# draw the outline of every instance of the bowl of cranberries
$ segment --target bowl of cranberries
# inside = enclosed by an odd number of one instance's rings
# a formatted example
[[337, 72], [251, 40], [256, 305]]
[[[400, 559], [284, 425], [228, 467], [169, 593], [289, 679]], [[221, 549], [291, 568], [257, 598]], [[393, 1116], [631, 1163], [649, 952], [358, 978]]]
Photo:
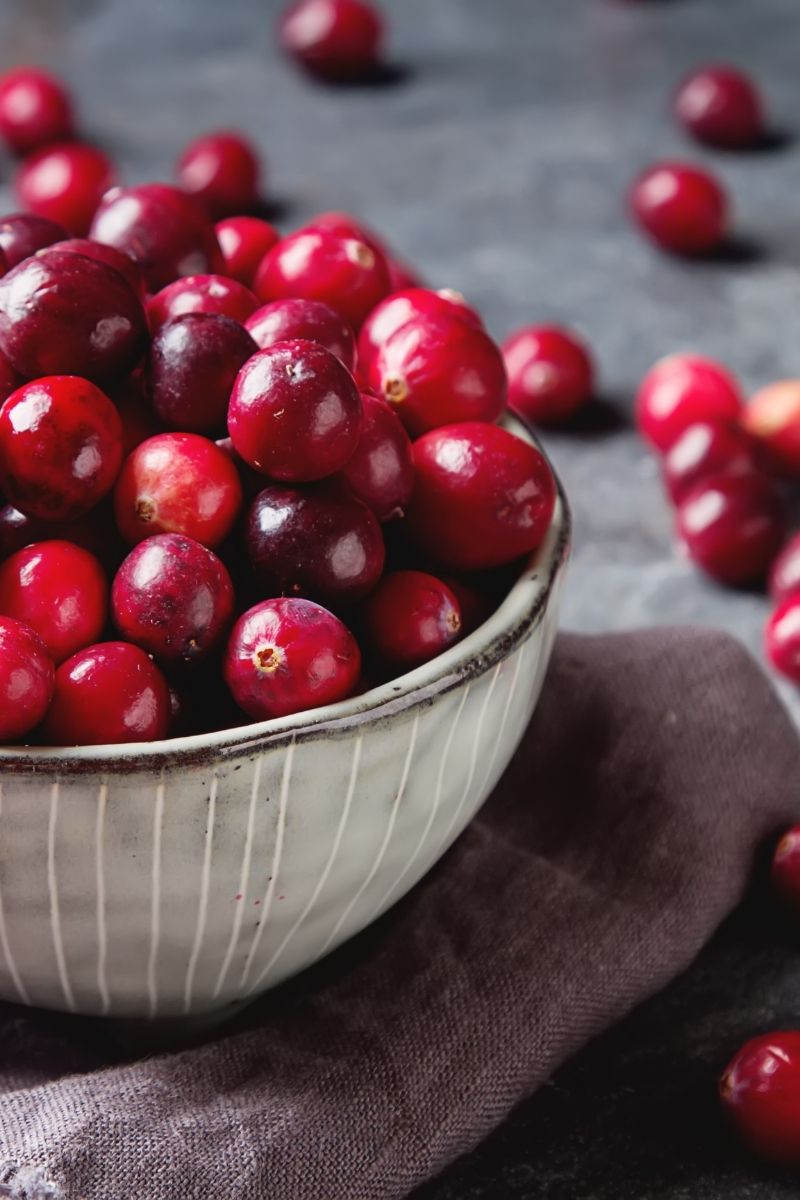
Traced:
[[0, 997], [87, 1014], [156, 1018], [226, 1011], [310, 964], [377, 917], [419, 880], [472, 818], [507, 765], [536, 704], [555, 631], [558, 589], [569, 541], [569, 514], [551, 467], [523, 424], [507, 413], [504, 359], [475, 312], [455, 292], [393, 287], [386, 256], [376, 237], [342, 214], [329, 214], [284, 238], [254, 219], [227, 225], [224, 253], [209, 211], [185, 191], [157, 183], [107, 192], [85, 237], [77, 239], [42, 217], [13, 214], [0, 223], [0, 614]]

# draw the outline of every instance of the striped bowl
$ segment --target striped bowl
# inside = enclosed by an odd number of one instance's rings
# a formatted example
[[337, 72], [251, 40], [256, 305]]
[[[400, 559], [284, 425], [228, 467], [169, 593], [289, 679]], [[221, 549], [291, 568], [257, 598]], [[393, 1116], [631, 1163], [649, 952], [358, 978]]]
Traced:
[[454, 841], [492, 790], [518, 744], [538, 697], [555, 633], [558, 595], [569, 542], [569, 515], [562, 492], [547, 536], [498, 610], [476, 632], [429, 664], [366, 694], [320, 710], [216, 733], [144, 745], [60, 749], [8, 748], [0, 750], [0, 998], [49, 1008], [116, 1017], [162, 1018], [215, 1013], [219, 1016], [309, 965], [366, 926], [411, 888]]

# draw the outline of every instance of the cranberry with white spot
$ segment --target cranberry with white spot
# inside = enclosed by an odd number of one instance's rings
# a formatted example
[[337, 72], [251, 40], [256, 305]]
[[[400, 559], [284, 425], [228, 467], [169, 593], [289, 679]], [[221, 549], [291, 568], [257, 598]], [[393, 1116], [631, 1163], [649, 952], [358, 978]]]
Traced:
[[40, 637], [29, 627], [9, 617], [0, 616], [0, 742], [13, 743], [25, 738], [40, 722], [47, 711], [54, 690], [54, 666]]

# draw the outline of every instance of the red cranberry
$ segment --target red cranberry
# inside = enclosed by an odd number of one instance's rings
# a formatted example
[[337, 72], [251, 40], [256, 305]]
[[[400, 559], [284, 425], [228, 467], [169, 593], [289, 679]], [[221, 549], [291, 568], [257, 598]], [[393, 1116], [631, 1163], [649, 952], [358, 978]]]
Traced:
[[46, 520], [68, 521], [89, 511], [113, 486], [122, 461], [122, 432], [120, 419], [113, 404], [99, 389], [85, 379], [73, 376], [51, 376], [37, 379], [14, 392], [0, 408], [0, 485], [9, 501], [26, 514]]
[[102, 262], [118, 271], [125, 279], [134, 293], [144, 301], [146, 296], [143, 278], [136, 263], [128, 254], [118, 250], [114, 247], [86, 238], [71, 238], [58, 243], [58, 253], [70, 252]]
[[342, 473], [351, 491], [372, 510], [381, 522], [402, 516], [411, 499], [414, 483], [413, 453], [410, 439], [398, 417], [384, 401], [367, 394], [361, 394], [364, 417], [361, 433], [355, 450], [344, 467]]
[[114, 580], [111, 596], [113, 619], [122, 636], [162, 660], [192, 662], [206, 657], [224, 635], [233, 616], [234, 600], [233, 587], [227, 569], [214, 553], [193, 539], [178, 534], [164, 534], [148, 538], [135, 547], [121, 565]]
[[88, 551], [66, 540], [49, 540], [26, 546], [10, 556], [0, 567], [0, 612], [33, 628], [42, 639], [51, 658], [57, 665], [78, 650], [94, 642], [101, 635], [106, 620], [108, 604], [108, 584], [101, 563]]
[[344, 238], [351, 238], [364, 243], [382, 257], [387, 258], [387, 248], [382, 239], [374, 230], [352, 214], [341, 211], [328, 211], [314, 215], [303, 228], [308, 229], [322, 229]]
[[733, 67], [725, 65], [706, 66], [693, 72], [684, 80], [677, 92], [675, 100], [675, 110], [677, 118], [691, 134], [701, 142], [720, 147], [735, 148], [751, 146], [760, 140], [764, 132], [764, 119], [761, 98], [753, 83], [747, 75]]
[[216, 439], [216, 445], [225, 452], [235, 466], [241, 482], [244, 497], [248, 502], [256, 497], [263, 489], [265, 485], [265, 479], [263, 475], [252, 468], [237, 453], [230, 438]]
[[462, 623], [458, 600], [448, 586], [435, 576], [417, 570], [400, 570], [384, 576], [365, 604], [362, 616], [365, 635], [374, 654], [382, 661], [395, 668], [411, 669], [439, 655], [460, 637]]
[[256, 274], [255, 291], [262, 301], [297, 298], [322, 301], [340, 313], [354, 328], [358, 328], [371, 310], [389, 291], [388, 269], [382, 255], [362, 241], [341, 236], [328, 230], [308, 228], [298, 231], [279, 242], [264, 258]]
[[249, 609], [236, 623], [230, 637], [224, 663], [225, 680], [237, 704], [252, 718], [260, 720], [285, 716], [342, 700], [353, 694], [358, 684], [361, 662], [357, 642], [340, 620], [318, 604], [303, 599], [279, 598], [265, 601]]
[[260, 167], [256, 149], [238, 133], [218, 132], [204, 135], [191, 142], [182, 153], [177, 166], [177, 177], [181, 188], [199, 201], [217, 218], [251, 208], [259, 201]]
[[211, 549], [217, 546], [231, 531], [242, 504], [242, 489], [237, 472], [229, 457], [210, 440], [192, 433], [164, 433], [152, 437], [137, 447], [125, 461], [116, 486], [114, 500], [117, 523], [124, 538], [133, 545], [154, 534], [177, 533], [190, 537]]
[[43, 718], [51, 701], [54, 687], [54, 667], [38, 634], [20, 622], [7, 617], [0, 617], [0, 741], [7, 743], [24, 738]]
[[129, 743], [163, 739], [167, 735], [170, 719], [170, 702], [168, 685], [161, 672], [143, 650], [126, 642], [112, 641], [92, 645], [78, 652], [61, 664], [56, 673], [53, 699], [42, 727], [42, 740], [49, 745], [95, 745]]
[[278, 231], [268, 222], [257, 218], [245, 216], [232, 216], [219, 221], [214, 228], [224, 261], [225, 274], [237, 280], [249, 288], [253, 287], [257, 269], [264, 256], [280, 239]]
[[751, 443], [736, 426], [701, 421], [686, 427], [666, 453], [663, 464], [665, 485], [673, 502], [677, 504], [695, 485], [707, 479], [721, 475], [739, 476], [753, 473], [757, 469]]
[[687, 427], [699, 423], [732, 423], [738, 420], [742, 407], [741, 393], [735, 379], [717, 362], [694, 355], [676, 354], [658, 361], [643, 378], [636, 395], [636, 420], [640, 435], [659, 451], [667, 451]]
[[773, 1032], [756, 1038], [742, 1047], [728, 1066], [720, 1082], [720, 1093], [723, 1104], [744, 1144], [759, 1157], [772, 1164], [792, 1168], [800, 1168], [800, 1032]]
[[0, 350], [0, 405], [14, 391], [24, 383], [24, 377], [15, 370], [5, 355]]
[[71, 137], [73, 133], [73, 113], [69, 95], [61, 82], [45, 71], [31, 67], [21, 67], [5, 73], [0, 79], [0, 132], [12, 151], [21, 155], [58, 140]]
[[769, 583], [769, 594], [774, 601], [779, 602], [791, 596], [800, 595], [800, 534], [795, 534], [788, 542], [774, 561], [770, 570]]
[[267, 487], [255, 498], [246, 520], [246, 545], [252, 568], [259, 582], [268, 593], [302, 595], [336, 607], [361, 599], [375, 586], [383, 570], [385, 553], [380, 527], [371, 511], [360, 501], [331, 481], [291, 487], [276, 485]]
[[552, 472], [542, 454], [534, 447], [499, 426], [477, 422], [466, 422], [437, 429], [423, 435], [414, 445], [415, 489], [407, 519], [414, 542], [434, 560], [456, 569], [479, 570], [507, 563], [534, 550], [544, 538], [552, 517], [556, 493]]
[[239, 370], [257, 350], [255, 342], [239, 323], [227, 317], [208, 313], [190, 313], [164, 325], [154, 338], [149, 354], [147, 370], [149, 392], [153, 409], [168, 428], [213, 435], [225, 429], [229, 399]]
[[48, 249], [21, 263], [0, 280], [0, 348], [14, 368], [29, 378], [60, 374], [79, 375], [99, 384], [129, 372], [140, 357], [147, 339], [146, 317], [141, 302], [118, 272], [102, 262], [75, 253], [58, 251], [57, 247]]
[[743, 427], [763, 450], [766, 460], [779, 471], [795, 476], [800, 475], [800, 380], [783, 380], [764, 387], [754, 395], [743, 411], [741, 421]]
[[773, 888], [787, 908], [796, 916], [800, 916], [800, 826], [796, 825], [787, 831], [779, 841], [773, 854], [771, 874]]
[[423, 287], [424, 283], [415, 269], [390, 254], [387, 259], [392, 293], [403, 290]]
[[258, 300], [248, 288], [234, 280], [221, 275], [197, 275], [173, 281], [149, 300], [148, 315], [152, 332], [156, 333], [166, 322], [189, 313], [206, 313], [226, 316], [243, 324], [258, 307]]
[[75, 235], [82, 236], [86, 233], [103, 195], [113, 185], [115, 172], [111, 160], [100, 150], [87, 144], [70, 142], [46, 147], [24, 161], [19, 169], [15, 182], [16, 195], [21, 205], [32, 213], [58, 223]]
[[246, 328], [258, 346], [263, 349], [277, 342], [299, 338], [319, 343], [338, 358], [350, 372], [354, 369], [356, 354], [355, 339], [352, 329], [345, 319], [328, 305], [321, 302], [301, 299], [284, 299], [269, 303], [256, 310], [245, 323]]
[[242, 367], [231, 394], [228, 416], [229, 435], [238, 454], [250, 465], [272, 478], [292, 482], [305, 482], [320, 479], [341, 469], [356, 449], [363, 419], [361, 399], [351, 375], [337, 358], [318, 343], [298, 339], [279, 343], [258, 352]]
[[594, 385], [594, 367], [588, 349], [575, 335], [555, 326], [529, 326], [510, 336], [503, 344], [502, 351], [508, 376], [509, 406], [535, 424], [552, 425], [569, 420], [591, 397]]
[[0, 249], [3, 253], [9, 270], [38, 251], [68, 238], [67, 230], [53, 222], [31, 214], [9, 214], [0, 220]]
[[127, 457], [142, 442], [164, 431], [164, 427], [153, 411], [146, 392], [146, 382], [142, 371], [138, 369], [113, 390], [111, 397], [117, 409], [122, 425], [123, 456]]
[[90, 235], [93, 239], [112, 245], [130, 254], [138, 264], [151, 291], [156, 292], [177, 278], [222, 270], [223, 262], [211, 221], [198, 202], [178, 189], [167, 185], [153, 183], [126, 188], [114, 188], [104, 197], [92, 223]]
[[767, 657], [775, 669], [795, 683], [800, 683], [800, 598], [796, 594], [789, 596], [778, 604], [768, 620], [765, 632], [765, 648]]
[[374, 308], [362, 326], [358, 341], [358, 357], [359, 371], [365, 378], [380, 349], [396, 331], [417, 318], [426, 321], [430, 319], [458, 317], [474, 328], [482, 329], [483, 325], [480, 317], [466, 302], [461, 294], [450, 289], [433, 290], [420, 287], [413, 287], [402, 291], [393, 292]]
[[279, 35], [282, 48], [312, 74], [329, 79], [356, 78], [369, 74], [379, 61], [384, 31], [383, 21], [375, 8], [361, 0], [295, 0], [284, 12], [280, 20]]
[[458, 576], [447, 575], [442, 577], [442, 582], [446, 584], [458, 602], [461, 618], [461, 636], [465, 636], [477, 629], [485, 622], [495, 609], [499, 600], [495, 602], [492, 596], [486, 591]]
[[721, 583], [736, 585], [747, 584], [763, 578], [782, 541], [784, 526], [784, 516], [779, 500], [768, 482], [757, 474], [737, 476], [721, 476], [700, 482], [683, 497], [677, 509], [678, 532], [691, 559], [708, 574]]
[[632, 186], [629, 196], [629, 204], [633, 216], [643, 231], [661, 248], [681, 255], [692, 255], [708, 253], [720, 245], [726, 233], [728, 202], [722, 186], [709, 172], [685, 163], [665, 162], [653, 166], [639, 176]]

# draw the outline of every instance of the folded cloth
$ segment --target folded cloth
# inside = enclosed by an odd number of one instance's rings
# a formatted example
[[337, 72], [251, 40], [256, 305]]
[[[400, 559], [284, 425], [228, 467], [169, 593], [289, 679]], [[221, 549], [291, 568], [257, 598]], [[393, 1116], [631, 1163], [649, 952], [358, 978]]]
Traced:
[[683, 629], [597, 637], [561, 636], [536, 716], [511, 766], [481, 814], [427, 879], [378, 924], [313, 970], [273, 993], [203, 1045], [133, 1060], [114, 1053], [101, 1024], [1, 1007], [0, 1194], [33, 1200], [369, 1200], [402, 1196], [473, 1145], [587, 1040], [683, 969], [745, 890], [760, 844], [798, 814], [800, 742], [764, 676], [739, 646], [723, 634]]

